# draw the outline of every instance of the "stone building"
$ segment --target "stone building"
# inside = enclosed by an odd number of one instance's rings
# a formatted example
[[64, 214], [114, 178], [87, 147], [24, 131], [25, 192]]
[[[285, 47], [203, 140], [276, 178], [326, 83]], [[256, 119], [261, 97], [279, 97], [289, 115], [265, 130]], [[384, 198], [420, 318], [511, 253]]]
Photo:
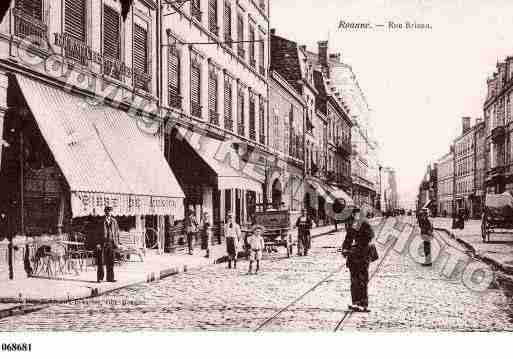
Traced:
[[486, 154], [485, 149], [486, 143], [485, 122], [481, 119], [477, 119], [474, 130], [474, 195], [472, 201], [472, 214], [474, 218], [481, 218], [484, 204], [484, 198], [485, 194], [484, 185], [486, 169]]
[[474, 199], [474, 147], [475, 143], [474, 138], [474, 127], [471, 126], [471, 121], [470, 117], [462, 117], [462, 134], [454, 140], [453, 144], [454, 150], [454, 174], [455, 178], [454, 183], [454, 200], [456, 213], [462, 210], [471, 217], [472, 215], [472, 203]]
[[437, 183], [438, 191], [437, 198], [439, 215], [444, 216], [452, 216], [453, 212], [454, 172], [454, 155], [451, 146], [451, 150], [437, 161], [438, 167], [438, 185]]

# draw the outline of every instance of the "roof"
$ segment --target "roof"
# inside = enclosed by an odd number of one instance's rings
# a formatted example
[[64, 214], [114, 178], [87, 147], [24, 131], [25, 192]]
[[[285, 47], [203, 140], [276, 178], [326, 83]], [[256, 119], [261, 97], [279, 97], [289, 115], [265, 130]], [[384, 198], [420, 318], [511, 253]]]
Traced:
[[297, 43], [292, 41], [275, 35], [271, 35], [271, 59], [270, 63], [271, 69], [279, 73], [298, 93], [302, 93], [301, 85], [298, 83], [302, 78], [301, 68], [299, 60], [299, 49]]
[[[100, 207], [90, 203], [78, 203], [82, 201], [91, 201], [92, 195], [103, 194], [120, 205], [114, 207], [114, 215], [157, 214], [172, 214], [167, 212], [170, 208], [152, 208], [155, 199], [175, 198], [174, 208], [176, 216], [180, 216], [184, 194], [159, 147], [159, 138], [152, 133], [143, 130], [140, 123], [124, 111], [101, 104], [90, 104], [85, 97], [71, 94], [55, 87], [45, 85], [21, 75], [16, 75], [16, 79], [41, 133], [48, 145], [72, 193], [72, 207], [74, 217], [92, 214], [97, 216]], [[134, 207], [134, 199], [142, 205]]]

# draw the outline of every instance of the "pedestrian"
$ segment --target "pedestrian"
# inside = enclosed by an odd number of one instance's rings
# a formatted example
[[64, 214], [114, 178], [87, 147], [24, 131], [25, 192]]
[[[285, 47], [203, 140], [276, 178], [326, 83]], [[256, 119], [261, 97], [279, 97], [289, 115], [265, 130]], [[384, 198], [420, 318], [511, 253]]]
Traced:
[[372, 228], [368, 222], [366, 216], [362, 214], [358, 207], [353, 210], [352, 218], [349, 222], [345, 239], [342, 246], [343, 250], [342, 253], [347, 259], [346, 264], [350, 272], [352, 304], [347, 307], [352, 310], [360, 312], [371, 312], [368, 308], [368, 293], [369, 271], [369, 266], [371, 259], [370, 245], [374, 235]]
[[235, 222], [233, 214], [231, 212], [227, 214], [227, 221], [224, 227], [224, 232], [226, 243], [228, 259], [228, 269], [230, 269], [233, 261], [234, 265], [234, 269], [236, 269], [238, 252], [242, 238], [242, 234], [240, 226]]
[[106, 268], [106, 280], [109, 282], [117, 282], [114, 278], [114, 262], [115, 252], [118, 247], [119, 241], [119, 227], [117, 221], [112, 215], [112, 207], [106, 206], [104, 210], [105, 216], [103, 223], [103, 232], [96, 250], [97, 274], [97, 281], [100, 282], [104, 279], [104, 264]]
[[209, 219], [209, 215], [207, 211], [203, 212], [203, 217], [201, 223], [201, 233], [202, 243], [201, 247], [206, 251], [205, 258], [209, 258], [210, 256], [210, 247], [212, 236], [212, 227]]
[[425, 258], [425, 263], [421, 264], [424, 266], [432, 266], [431, 251], [431, 243], [433, 236], [433, 228], [432, 224], [429, 220], [427, 210], [421, 212], [418, 220], [418, 224], [420, 228], [421, 234], [423, 241], [423, 246]]
[[263, 230], [262, 226], [257, 225], [253, 229], [253, 234], [247, 239], [249, 250], [249, 265], [248, 274], [252, 274], [252, 266], [254, 261], [256, 261], [256, 267], [255, 274], [257, 274], [260, 268], [260, 263], [265, 245], [263, 235], [262, 237]]
[[199, 230], [199, 224], [194, 213], [194, 209], [191, 205], [191, 207], [189, 207], [189, 216], [187, 217], [186, 224], [186, 231], [188, 247], [188, 251], [189, 255], [193, 255], [193, 247], [196, 242], [197, 242], [197, 238]]
[[307, 213], [306, 209], [302, 209], [300, 217], [296, 220], [296, 226], [298, 229], [298, 255], [300, 256], [302, 255], [307, 256], [309, 250], [311, 246], [311, 229], [313, 226], [313, 222]]

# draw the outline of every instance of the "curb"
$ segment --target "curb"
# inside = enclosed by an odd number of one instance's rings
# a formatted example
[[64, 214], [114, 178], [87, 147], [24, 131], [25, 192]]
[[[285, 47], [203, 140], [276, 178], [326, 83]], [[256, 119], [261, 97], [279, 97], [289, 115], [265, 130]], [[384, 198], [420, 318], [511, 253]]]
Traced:
[[513, 266], [502, 263], [488, 256], [479, 254], [478, 250], [470, 243], [460, 238], [455, 236], [452, 232], [446, 229], [447, 228], [434, 227], [435, 230], [441, 231], [445, 233], [462, 245], [470, 251], [474, 257], [491, 266], [493, 270], [496, 270], [509, 275], [513, 275]]

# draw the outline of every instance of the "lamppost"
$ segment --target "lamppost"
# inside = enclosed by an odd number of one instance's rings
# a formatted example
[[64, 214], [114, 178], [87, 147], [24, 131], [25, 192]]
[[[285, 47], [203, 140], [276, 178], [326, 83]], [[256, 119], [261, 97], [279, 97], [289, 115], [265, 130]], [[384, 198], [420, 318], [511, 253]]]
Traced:
[[382, 181], [381, 177], [382, 167], [381, 165], [378, 166], [379, 172], [379, 194], [378, 199], [379, 209], [381, 212], [381, 207], [382, 189]]

